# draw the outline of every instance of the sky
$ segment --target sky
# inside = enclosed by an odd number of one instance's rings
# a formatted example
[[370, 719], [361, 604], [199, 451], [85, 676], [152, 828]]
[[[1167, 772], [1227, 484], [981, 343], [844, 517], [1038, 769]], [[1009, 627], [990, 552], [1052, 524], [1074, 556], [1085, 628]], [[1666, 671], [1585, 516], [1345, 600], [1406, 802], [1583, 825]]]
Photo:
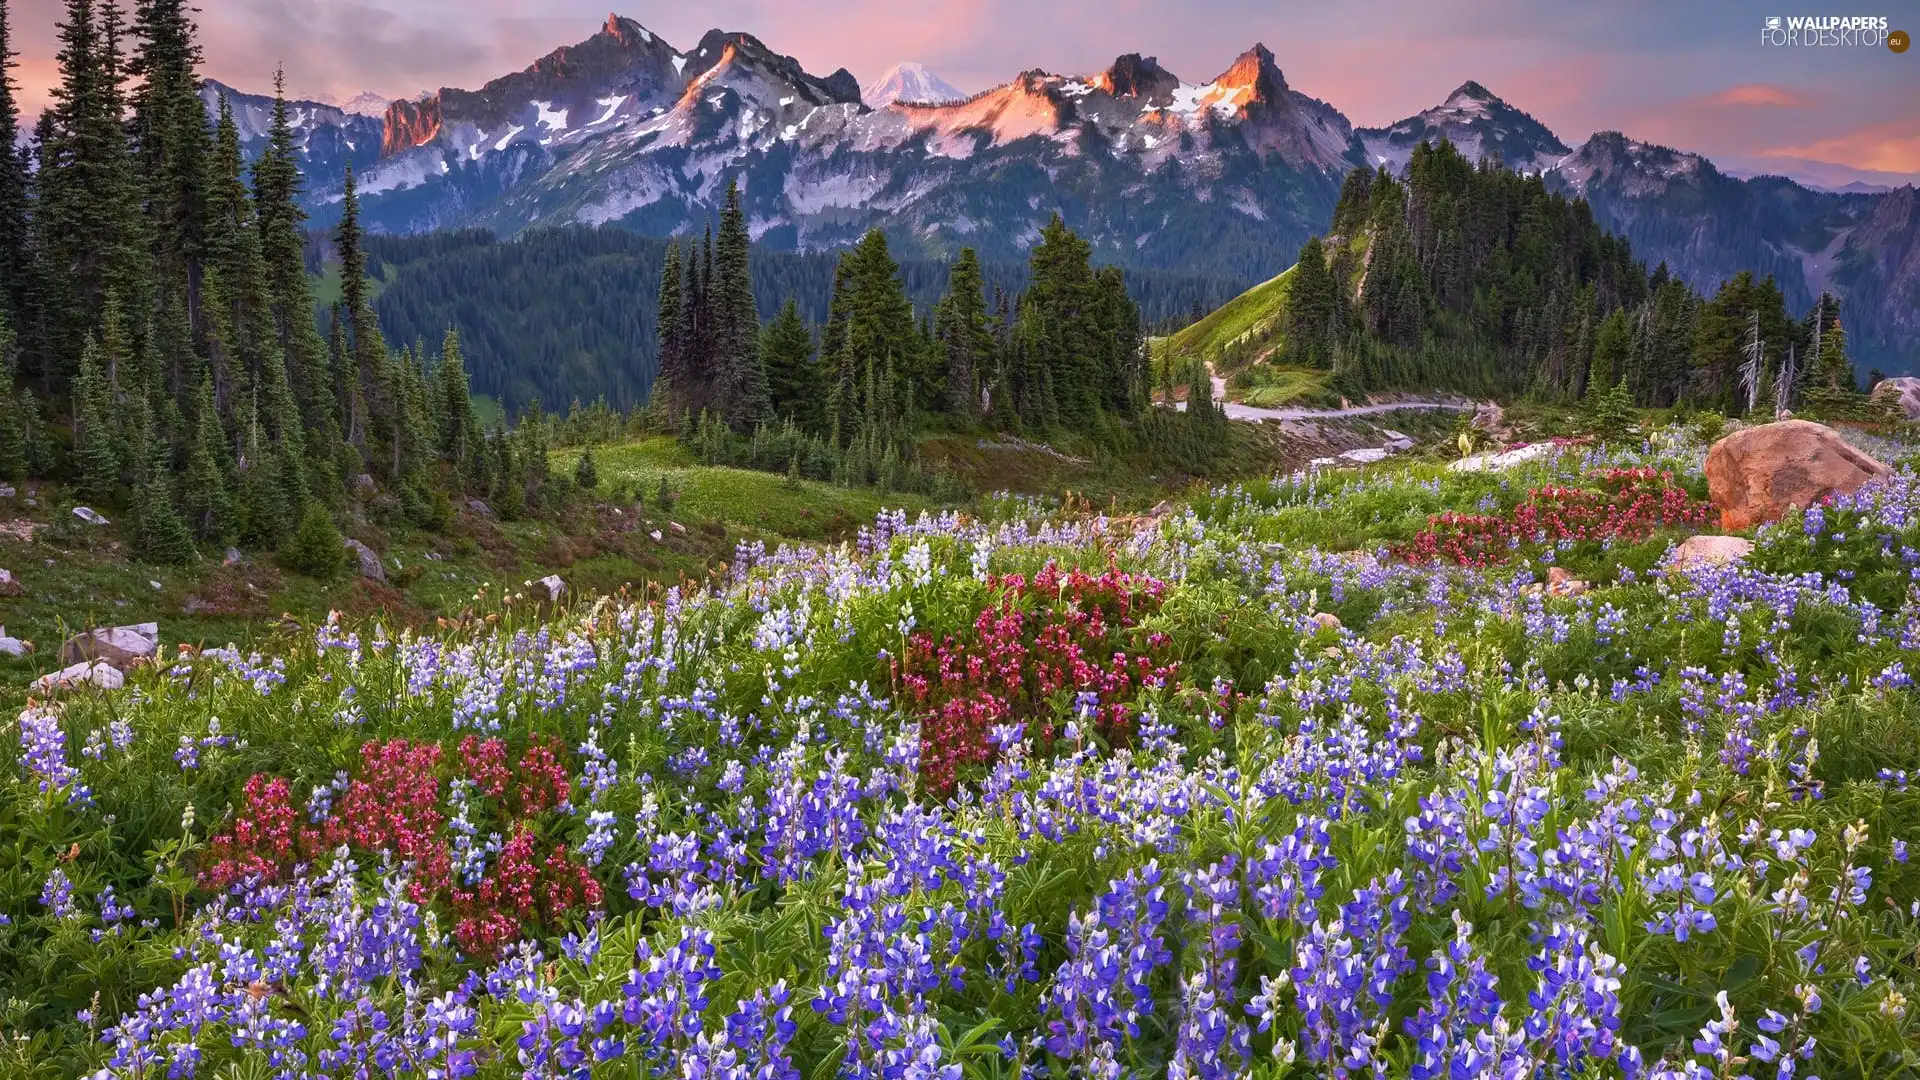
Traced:
[[[1187, 82], [1206, 82], [1257, 40], [1272, 49], [1291, 87], [1333, 103], [1358, 126], [1381, 126], [1434, 105], [1465, 80], [1477, 80], [1575, 146], [1599, 129], [1706, 154], [1727, 170], [1784, 173], [1819, 183], [1920, 182], [1920, 46], [1898, 56], [1884, 47], [1774, 48], [1761, 44], [1764, 13], [1870, 15], [1920, 36], [1920, 0], [1870, 0], [1794, 7], [1737, 0], [1222, 0], [710, 0], [695, 4], [631, 0], [618, 10], [686, 50], [710, 27], [750, 32], [820, 75], [844, 65], [865, 82], [900, 60], [919, 60], [964, 91], [982, 90], [1036, 67], [1063, 74], [1100, 71], [1122, 52], [1150, 54]], [[264, 90], [283, 63], [291, 93], [340, 102], [367, 88], [389, 97], [410, 97], [441, 86], [474, 87], [598, 30], [609, 0], [203, 0], [199, 16], [209, 75], [243, 89]], [[25, 104], [37, 112], [53, 79], [54, 31], [63, 0], [8, 0]]]

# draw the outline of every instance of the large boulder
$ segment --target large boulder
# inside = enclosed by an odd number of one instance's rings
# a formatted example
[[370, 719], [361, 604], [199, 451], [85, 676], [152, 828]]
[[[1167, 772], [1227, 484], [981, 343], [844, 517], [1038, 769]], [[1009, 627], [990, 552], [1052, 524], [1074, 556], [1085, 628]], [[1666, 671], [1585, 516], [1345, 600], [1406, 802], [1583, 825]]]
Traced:
[[1743, 561], [1756, 548], [1753, 541], [1743, 537], [1703, 534], [1687, 538], [1672, 553], [1670, 565], [1675, 570], [1684, 570], [1697, 567], [1726, 565]]
[[104, 660], [78, 662], [56, 672], [45, 675], [35, 680], [31, 685], [34, 690], [47, 691], [90, 683], [102, 689], [117, 690], [124, 686], [124, 676], [122, 672]]
[[1720, 515], [1722, 529], [1739, 530], [1780, 519], [1791, 509], [1806, 509], [1833, 494], [1850, 494], [1871, 480], [1891, 475], [1889, 467], [1847, 444], [1838, 433], [1826, 426], [1802, 420], [1789, 420], [1736, 431], [1715, 443], [1709, 451], [1706, 468], [1711, 504]]
[[1885, 379], [1875, 385], [1871, 394], [1875, 400], [1888, 402], [1899, 407], [1907, 421], [1920, 421], [1920, 378], [1907, 376]]
[[156, 657], [159, 650], [159, 633], [157, 623], [149, 622], [108, 628], [96, 628], [68, 639], [63, 645], [60, 658], [62, 664], [70, 665], [98, 661], [123, 670]]
[[386, 574], [380, 556], [359, 540], [348, 538], [344, 543], [351, 556], [357, 560], [359, 572], [365, 578], [380, 583], [386, 583]]

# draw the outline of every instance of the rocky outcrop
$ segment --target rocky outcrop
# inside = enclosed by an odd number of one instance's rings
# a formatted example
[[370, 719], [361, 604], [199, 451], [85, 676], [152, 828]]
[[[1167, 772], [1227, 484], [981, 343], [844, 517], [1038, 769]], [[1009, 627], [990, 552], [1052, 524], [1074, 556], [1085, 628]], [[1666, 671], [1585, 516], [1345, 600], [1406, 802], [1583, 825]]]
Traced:
[[382, 156], [390, 156], [427, 144], [439, 135], [442, 123], [441, 98], [437, 95], [416, 101], [401, 100], [390, 103], [385, 116], [382, 143]]
[[1791, 420], [1740, 430], [1712, 445], [1706, 464], [1710, 500], [1725, 530], [1741, 530], [1780, 519], [1790, 510], [1807, 508], [1832, 495], [1852, 493], [1871, 480], [1891, 475], [1889, 467], [1849, 445], [1831, 428], [1804, 420]]
[[1920, 378], [1908, 376], [1885, 379], [1874, 386], [1871, 397], [1876, 401], [1884, 402], [1898, 408], [1908, 421], [1920, 421]]
[[124, 673], [104, 660], [79, 662], [35, 680], [31, 685], [34, 690], [43, 692], [62, 688], [91, 684], [105, 690], [119, 690], [125, 683]]

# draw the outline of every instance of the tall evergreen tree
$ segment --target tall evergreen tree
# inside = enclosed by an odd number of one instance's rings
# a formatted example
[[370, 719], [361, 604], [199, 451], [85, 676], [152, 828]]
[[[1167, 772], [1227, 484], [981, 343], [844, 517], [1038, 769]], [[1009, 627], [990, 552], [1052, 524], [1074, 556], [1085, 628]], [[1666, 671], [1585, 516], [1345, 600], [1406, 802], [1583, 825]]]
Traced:
[[[0, 0], [0, 309], [13, 327], [23, 324], [30, 266], [28, 215], [29, 171], [25, 148], [21, 146], [18, 108], [13, 77], [15, 54], [11, 48], [8, 0]], [[11, 384], [0, 389], [11, 393]]]
[[764, 332], [761, 345], [761, 354], [767, 370], [773, 416], [791, 419], [805, 430], [817, 430], [821, 413], [821, 385], [813, 335], [802, 318], [795, 300], [790, 296]]
[[738, 430], [748, 430], [771, 416], [771, 401], [766, 368], [759, 349], [760, 324], [750, 278], [750, 237], [736, 181], [729, 181], [714, 252], [714, 270], [718, 280], [713, 285], [713, 361], [716, 407], [722, 418]]
[[978, 418], [983, 412], [981, 392], [983, 380], [992, 374], [994, 341], [989, 325], [982, 275], [976, 252], [969, 247], [962, 249], [950, 272], [948, 293], [941, 302], [935, 319], [934, 334], [943, 357], [947, 407], [955, 416], [969, 420]]
[[112, 392], [100, 344], [90, 340], [85, 347], [73, 383], [75, 451], [80, 490], [84, 497], [102, 503], [112, 501], [120, 477], [121, 455], [113, 424]]
[[210, 543], [225, 544], [233, 538], [237, 530], [236, 510], [231, 495], [231, 472], [226, 453], [226, 439], [215, 402], [210, 376], [203, 375], [198, 381], [194, 433], [188, 453], [182, 496], [182, 509], [185, 522], [194, 535]]
[[682, 403], [676, 399], [688, 380], [683, 303], [685, 288], [685, 273], [681, 261], [679, 244], [677, 240], [669, 243], [665, 254], [658, 295], [656, 324], [658, 365], [650, 400], [660, 412], [670, 420], [685, 412]]

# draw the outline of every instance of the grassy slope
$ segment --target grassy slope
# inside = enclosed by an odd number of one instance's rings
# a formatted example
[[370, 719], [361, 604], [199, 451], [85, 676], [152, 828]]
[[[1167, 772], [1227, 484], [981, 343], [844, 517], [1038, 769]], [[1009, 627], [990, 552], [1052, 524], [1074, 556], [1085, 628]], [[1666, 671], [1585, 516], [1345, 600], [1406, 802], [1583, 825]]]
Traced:
[[[268, 553], [228, 567], [212, 552], [196, 565], [178, 568], [149, 565], [132, 558], [129, 548], [131, 517], [105, 507], [112, 525], [94, 528], [72, 517], [72, 494], [49, 484], [30, 485], [16, 499], [0, 499], [0, 564], [19, 580], [22, 595], [0, 598], [0, 623], [9, 635], [34, 643], [35, 650], [18, 659], [0, 655], [0, 699], [16, 700], [32, 677], [57, 668], [61, 642], [85, 627], [159, 621], [166, 654], [179, 644], [264, 647], [285, 630], [283, 614], [308, 627], [334, 609], [353, 614], [385, 613], [396, 625], [417, 625], [460, 612], [481, 588], [514, 590], [531, 578], [558, 572], [580, 593], [610, 593], [630, 584], [700, 578], [732, 559], [739, 541], [832, 540], [849, 538], [884, 506], [920, 510], [926, 500], [812, 483], [789, 489], [783, 477], [694, 465], [670, 438], [595, 449], [602, 481], [594, 501], [581, 501], [557, 521], [500, 522], [463, 507], [446, 535], [370, 522], [346, 531], [381, 553], [389, 582], [377, 585], [352, 572], [326, 582], [280, 569]], [[578, 451], [560, 451], [553, 465], [570, 475]], [[674, 496], [665, 508], [656, 499], [663, 474]]]
[[1256, 340], [1278, 345], [1277, 323], [1285, 305], [1288, 289], [1289, 270], [1247, 291], [1197, 322], [1160, 341], [1158, 353], [1163, 358], [1181, 360], [1197, 358], [1211, 363], [1218, 361], [1227, 349], [1246, 341]]

